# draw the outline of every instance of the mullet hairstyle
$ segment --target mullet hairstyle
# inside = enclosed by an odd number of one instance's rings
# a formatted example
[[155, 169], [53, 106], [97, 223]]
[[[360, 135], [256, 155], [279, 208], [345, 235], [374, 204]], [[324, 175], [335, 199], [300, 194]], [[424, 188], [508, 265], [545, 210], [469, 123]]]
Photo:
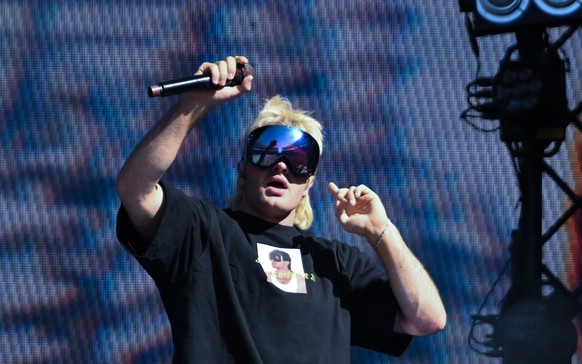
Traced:
[[[287, 125], [297, 127], [303, 130], [309, 134], [317, 141], [321, 155], [323, 148], [323, 135], [321, 123], [310, 116], [308, 112], [294, 108], [289, 100], [278, 95], [268, 100], [252, 124], [247, 128], [244, 138], [244, 144], [250, 133], [256, 129], [266, 125]], [[297, 207], [294, 226], [302, 230], [308, 229], [313, 224], [313, 210], [310, 203], [309, 194], [306, 194]], [[228, 200], [228, 207], [236, 211], [241, 201], [244, 187], [243, 181], [240, 176], [237, 178], [234, 195]], [[239, 161], [239, 168], [246, 169], [245, 160]], [[314, 179], [314, 176], [310, 176], [309, 179]]]

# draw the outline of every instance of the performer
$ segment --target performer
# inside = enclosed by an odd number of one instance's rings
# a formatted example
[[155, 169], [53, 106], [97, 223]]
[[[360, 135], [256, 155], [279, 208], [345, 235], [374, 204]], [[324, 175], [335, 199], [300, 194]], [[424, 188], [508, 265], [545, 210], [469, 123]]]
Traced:
[[[249, 75], [238, 85], [191, 93], [183, 96], [148, 133], [132, 152], [118, 175], [117, 188], [122, 203], [118, 215], [117, 231], [120, 242], [135, 256], [157, 285], [172, 328], [175, 362], [226, 363], [274, 363], [282, 360], [292, 363], [349, 363], [351, 344], [398, 356], [405, 350], [412, 336], [433, 334], [445, 328], [446, 315], [439, 293], [428, 273], [406, 245], [397, 229], [391, 222], [378, 195], [365, 185], [338, 187], [331, 181], [328, 188], [336, 201], [336, 217], [345, 229], [366, 239], [383, 262], [384, 270], [373, 263], [371, 258], [356, 248], [335, 240], [315, 236], [308, 230], [313, 219], [309, 198], [322, 148], [321, 124], [303, 111], [294, 109], [289, 101], [279, 96], [270, 99], [246, 133], [235, 192], [227, 209], [219, 208], [195, 196], [190, 197], [162, 181], [162, 177], [173, 162], [190, 131], [214, 108], [251, 91], [253, 77]], [[301, 277], [305, 283], [304, 292], [288, 292], [270, 282], [259, 256], [259, 247], [294, 254], [293, 267], [301, 267]], [[196, 74], [207, 74], [218, 87], [234, 77], [237, 64], [248, 64], [246, 57], [238, 56], [212, 63], [203, 62]]]

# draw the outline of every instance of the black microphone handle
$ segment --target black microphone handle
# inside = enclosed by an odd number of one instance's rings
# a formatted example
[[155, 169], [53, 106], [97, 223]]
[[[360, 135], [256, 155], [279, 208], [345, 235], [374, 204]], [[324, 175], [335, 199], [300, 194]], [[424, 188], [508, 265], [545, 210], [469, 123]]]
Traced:
[[[162, 97], [180, 94], [183, 93], [214, 88], [220, 88], [223, 86], [219, 86], [212, 83], [210, 76], [206, 75], [198, 75], [179, 79], [161, 82], [148, 88], [148, 96], [153, 97], [159, 96]], [[226, 82], [226, 86], [232, 86], [241, 84], [243, 80], [246, 76], [255, 74], [253, 68], [248, 64], [239, 64], [234, 77]]]

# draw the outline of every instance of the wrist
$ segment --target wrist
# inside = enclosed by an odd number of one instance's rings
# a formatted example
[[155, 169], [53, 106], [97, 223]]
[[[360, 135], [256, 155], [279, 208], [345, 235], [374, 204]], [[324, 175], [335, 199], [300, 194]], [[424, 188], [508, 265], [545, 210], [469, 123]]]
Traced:
[[379, 246], [381, 242], [386, 235], [389, 228], [392, 224], [390, 220], [386, 219], [384, 223], [373, 229], [373, 232], [370, 233], [367, 238], [368, 242], [370, 243], [374, 250], [376, 250]]
[[195, 125], [207, 114], [214, 108], [214, 105], [208, 103], [200, 102], [190, 95], [184, 95], [174, 106], [172, 113], [174, 119], [181, 119], [191, 128]]

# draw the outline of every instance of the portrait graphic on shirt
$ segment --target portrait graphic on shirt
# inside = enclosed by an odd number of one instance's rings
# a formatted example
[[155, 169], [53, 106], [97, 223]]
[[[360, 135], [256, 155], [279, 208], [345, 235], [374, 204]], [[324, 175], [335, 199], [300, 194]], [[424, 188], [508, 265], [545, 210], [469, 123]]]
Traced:
[[304, 271], [301, 254], [299, 249], [287, 249], [270, 246], [265, 244], [257, 243], [258, 260], [262, 267], [267, 277], [267, 281], [274, 285], [278, 288], [286, 292], [297, 293], [307, 293], [306, 280], [306, 275]]

